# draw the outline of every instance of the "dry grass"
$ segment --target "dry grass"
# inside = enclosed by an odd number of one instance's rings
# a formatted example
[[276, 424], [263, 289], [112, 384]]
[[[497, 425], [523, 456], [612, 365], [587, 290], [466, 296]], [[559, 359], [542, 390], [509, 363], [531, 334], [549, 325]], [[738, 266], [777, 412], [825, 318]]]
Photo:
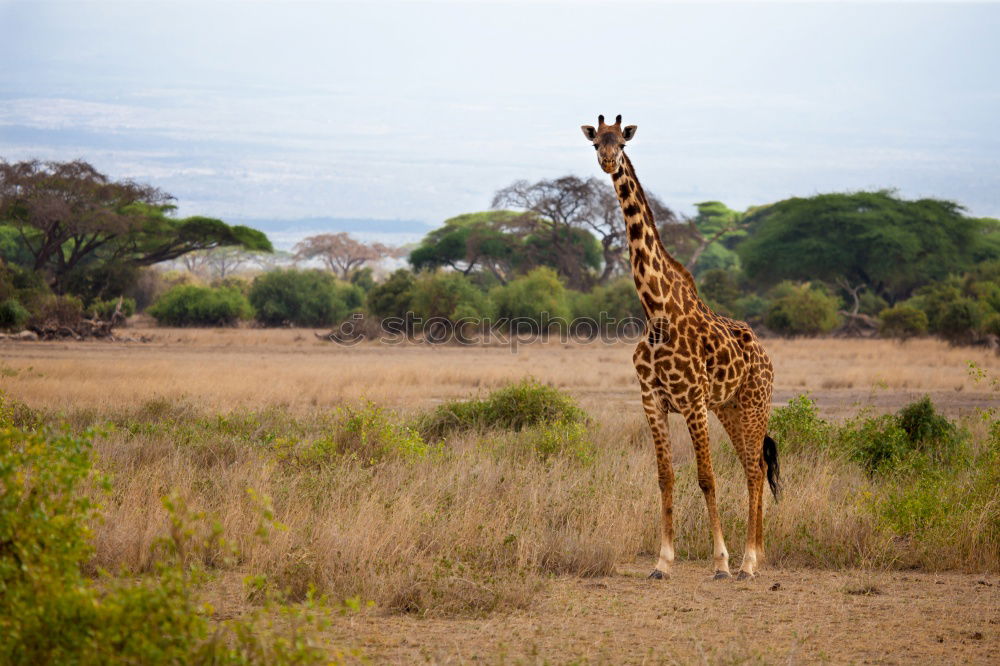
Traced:
[[[120, 409], [149, 400], [188, 401], [215, 410], [279, 405], [300, 413], [366, 398], [398, 408], [421, 408], [479, 390], [495, 388], [530, 375], [572, 393], [586, 409], [612, 413], [625, 409], [638, 412], [638, 394], [629, 345], [547, 343], [523, 346], [515, 354], [503, 347], [379, 346], [371, 342], [348, 348], [316, 339], [312, 331], [297, 329], [153, 329], [135, 331], [153, 336], [154, 343], [125, 345], [102, 343], [0, 343], [0, 386], [31, 405], [53, 409]], [[855, 404], [872, 402], [889, 407], [927, 391], [946, 408], [983, 404], [993, 399], [968, 378], [967, 363], [970, 359], [1000, 376], [1000, 357], [982, 349], [954, 348], [934, 339], [907, 341], [805, 340], [766, 340], [776, 371], [775, 401], [781, 403], [803, 391], [812, 391], [827, 413], [841, 415], [855, 411]]]
[[[651, 449], [626, 346], [533, 345], [513, 354], [504, 348], [338, 347], [301, 331], [155, 331], [158, 341], [148, 345], [74, 344], [7, 344], [1, 348], [0, 387], [15, 398], [77, 426], [111, 422], [117, 427], [95, 443], [100, 467], [113, 475], [114, 489], [96, 533], [96, 566], [137, 573], [151, 569], [155, 541], [169, 529], [159, 498], [172, 492], [219, 521], [242, 554], [237, 571], [265, 576], [269, 585], [299, 599], [311, 584], [335, 598], [362, 597], [387, 610], [446, 616], [528, 607], [551, 575], [603, 576], [657, 548], [657, 493]], [[405, 420], [447, 398], [466, 397], [530, 375], [569, 391], [591, 415], [596, 457], [587, 463], [565, 456], [543, 460], [526, 454], [516, 433], [468, 433], [451, 438], [428, 456], [393, 456], [375, 464], [320, 457], [304, 461], [288, 454], [322, 440], [338, 427], [331, 408], [368, 399], [396, 408]], [[806, 453], [782, 459], [786, 496], [782, 504], [767, 503], [768, 566], [978, 568], [997, 570], [997, 562], [959, 546], [946, 558], [941, 546], [919, 552], [895, 538], [861, 499], [878, 489], [857, 467], [823, 455]], [[973, 360], [1000, 376], [998, 358], [978, 350], [954, 349], [936, 342], [802, 340], [767, 342], [777, 367], [779, 401], [808, 388], [827, 398], [827, 414], [844, 414], [873, 393], [903, 402], [909, 389], [952, 397], [952, 410], [996, 400], [967, 379], [966, 360]], [[710, 544], [702, 496], [697, 486], [685, 427], [675, 419], [672, 433], [678, 472], [675, 509], [679, 557], [709, 560]], [[711, 425], [723, 525], [735, 562], [741, 555], [746, 516], [744, 476], [714, 418]], [[287, 529], [272, 529], [266, 543], [255, 536], [261, 521], [260, 506], [246, 490], [273, 499], [276, 517]], [[221, 555], [208, 553], [209, 563], [221, 567]]]

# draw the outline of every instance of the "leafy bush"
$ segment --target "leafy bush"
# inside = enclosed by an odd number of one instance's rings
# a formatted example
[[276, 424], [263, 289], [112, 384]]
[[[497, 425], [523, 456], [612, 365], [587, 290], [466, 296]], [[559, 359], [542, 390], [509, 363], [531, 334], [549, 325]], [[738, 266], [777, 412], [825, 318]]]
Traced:
[[903, 407], [896, 415], [900, 427], [904, 430], [913, 449], [929, 456], [935, 463], [949, 463], [953, 455], [960, 447], [968, 436], [945, 417], [937, 412], [929, 397], [925, 395], [921, 399]]
[[232, 288], [214, 288], [189, 285], [181, 285], [171, 289], [158, 300], [148, 311], [161, 325], [176, 326], [234, 326], [238, 321], [250, 319], [253, 315], [253, 311], [247, 299], [238, 291]]
[[339, 436], [338, 447], [339, 452], [356, 456], [365, 462], [374, 463], [390, 457], [401, 458], [424, 457], [430, 450], [418, 432], [400, 423], [392, 417], [391, 413], [369, 402], [361, 408], [344, 408], [342, 412], [341, 432]]
[[[87, 316], [96, 317], [102, 319], [109, 319], [115, 312], [118, 307], [119, 299], [115, 298], [102, 301], [93, 301], [86, 309]], [[132, 298], [121, 298], [121, 314], [126, 317], [134, 316], [136, 309], [136, 301]]]
[[413, 295], [415, 280], [413, 273], [405, 269], [397, 269], [386, 281], [371, 288], [367, 295], [367, 309], [373, 315], [381, 319], [394, 318], [405, 319], [407, 313], [413, 309]]
[[968, 297], [961, 297], [945, 305], [941, 311], [936, 321], [936, 332], [952, 343], [959, 343], [968, 341], [979, 328], [984, 315], [984, 309], [982, 304]]
[[895, 414], [875, 417], [860, 417], [843, 425], [839, 434], [840, 443], [849, 458], [857, 462], [872, 474], [901, 469], [905, 466], [916, 468], [929, 467], [938, 467], [955, 463], [959, 458], [956, 454], [966, 442], [968, 435], [936, 411], [929, 397], [925, 396], [921, 399], [905, 406]]
[[849, 458], [858, 463], [870, 474], [874, 474], [893, 469], [903, 460], [910, 450], [909, 441], [905, 432], [899, 425], [898, 420], [892, 415], [884, 415], [876, 417], [861, 418], [846, 424], [841, 430], [839, 436], [840, 445]]
[[787, 406], [776, 408], [772, 414], [768, 428], [774, 435], [776, 440], [785, 452], [822, 450], [829, 446], [833, 432], [833, 427], [819, 416], [815, 402], [806, 395], [802, 394], [791, 399]]
[[30, 314], [15, 298], [8, 298], [0, 303], [0, 329], [11, 331], [18, 331], [22, 329], [30, 318]]
[[421, 420], [420, 429], [427, 437], [440, 437], [452, 432], [497, 429], [520, 431], [527, 427], [559, 423], [570, 424], [584, 422], [586, 416], [572, 398], [556, 389], [533, 380], [526, 380], [492, 392], [483, 400], [452, 401], [441, 405]]
[[10, 426], [6, 408], [0, 410], [0, 521], [0, 590], [0, 664], [88, 664], [111, 663], [171, 664], [188, 663], [240, 664], [253, 663], [319, 663], [321, 655], [297, 626], [288, 638], [275, 636], [255, 620], [235, 620], [213, 630], [205, 609], [196, 603], [191, 590], [201, 577], [183, 564], [183, 553], [194, 533], [186, 520], [190, 518], [165, 501], [175, 528], [162, 550], [168, 557], [158, 566], [156, 575], [134, 582], [112, 581], [99, 587], [80, 570], [92, 553], [89, 525], [97, 516], [98, 506], [88, 498], [84, 486], [96, 480], [91, 469], [91, 444], [89, 436], [30, 432]]
[[775, 289], [776, 296], [766, 311], [764, 320], [767, 327], [780, 334], [792, 336], [799, 335], [815, 335], [829, 332], [837, 326], [839, 319], [837, 312], [840, 304], [838, 299], [822, 290], [808, 284], [796, 285], [785, 283]]
[[[572, 308], [572, 317], [588, 316], [600, 321], [600, 313], [605, 313], [608, 318], [617, 321], [633, 318], [644, 318], [644, 313], [632, 277], [622, 277], [607, 284], [595, 287], [590, 293], [584, 295], [590, 297], [592, 303], [576, 305]], [[589, 306], [589, 310], [583, 309]]]
[[911, 305], [901, 304], [890, 308], [883, 309], [879, 314], [881, 335], [889, 337], [904, 339], [925, 333], [928, 328], [928, 319], [926, 313]]
[[28, 326], [47, 326], [74, 327], [78, 325], [83, 315], [83, 305], [79, 299], [70, 295], [60, 295], [36, 292], [28, 301], [22, 301], [30, 313]]
[[741, 317], [743, 313], [739, 311], [738, 302], [742, 295], [742, 291], [739, 282], [739, 274], [735, 271], [720, 269], [710, 269], [701, 274], [699, 280], [699, 295], [704, 299], [711, 302], [715, 311], [726, 316]]
[[523, 330], [540, 331], [549, 327], [553, 319], [562, 319], [568, 324], [572, 316], [566, 291], [556, 272], [549, 267], [539, 267], [501, 287], [492, 290], [490, 296], [496, 304], [498, 317], [512, 321], [511, 325]]
[[437, 271], [422, 273], [415, 281], [412, 291], [412, 308], [415, 315], [425, 321], [432, 319], [442, 319], [454, 322], [466, 318], [476, 320], [492, 317], [494, 306], [491, 300], [460, 273], [454, 272]]
[[593, 462], [596, 455], [596, 446], [590, 438], [586, 424], [582, 422], [559, 419], [552, 423], [544, 423], [526, 429], [521, 432], [521, 438], [527, 449], [544, 461], [556, 457], [569, 457], [585, 465]]
[[300, 326], [328, 326], [341, 322], [362, 305], [363, 293], [359, 287], [338, 281], [331, 274], [318, 270], [277, 269], [256, 277], [250, 292], [250, 302], [256, 310], [258, 320], [269, 326], [295, 325]]

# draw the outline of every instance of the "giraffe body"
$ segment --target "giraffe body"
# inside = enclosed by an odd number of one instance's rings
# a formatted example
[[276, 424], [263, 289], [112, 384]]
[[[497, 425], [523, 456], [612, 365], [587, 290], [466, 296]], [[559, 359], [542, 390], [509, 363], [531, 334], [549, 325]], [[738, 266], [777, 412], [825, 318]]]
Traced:
[[715, 412], [730, 438], [746, 473], [748, 492], [748, 518], [746, 547], [738, 578], [753, 577], [763, 554], [763, 488], [766, 477], [776, 495], [778, 490], [777, 452], [773, 441], [766, 434], [771, 405], [773, 370], [769, 357], [748, 324], [714, 314], [700, 299], [692, 276], [663, 246], [649, 206], [624, 147], [635, 134], [636, 126], [621, 127], [620, 115], [614, 125], [606, 125], [601, 115], [598, 128], [583, 126], [584, 135], [593, 142], [602, 169], [610, 174], [625, 217], [634, 282], [647, 317], [647, 335], [638, 344], [632, 357], [640, 384], [642, 401], [654, 442], [661, 499], [661, 545], [659, 559], [651, 577], [660, 578], [668, 575], [674, 558], [672, 502], [674, 478], [667, 415], [672, 412], [684, 416], [695, 449], [699, 485], [705, 496], [711, 527], [716, 578], [729, 578], [728, 556], [717, 511], [707, 420], [709, 411]]

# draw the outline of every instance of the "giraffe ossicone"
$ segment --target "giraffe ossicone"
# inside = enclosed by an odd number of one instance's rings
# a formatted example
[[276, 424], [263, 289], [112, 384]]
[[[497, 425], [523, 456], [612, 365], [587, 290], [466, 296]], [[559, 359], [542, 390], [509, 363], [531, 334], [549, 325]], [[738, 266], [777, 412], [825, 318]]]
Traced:
[[647, 335], [638, 344], [632, 357], [641, 388], [642, 402], [654, 443], [661, 500], [661, 542], [659, 557], [651, 578], [667, 578], [674, 558], [673, 497], [674, 476], [667, 414], [679, 413], [685, 420], [695, 450], [699, 485], [705, 497], [712, 534], [715, 579], [730, 578], [728, 557], [716, 503], [716, 485], [709, 448], [708, 411], [715, 412], [728, 434], [745, 471], [748, 491], [748, 514], [746, 546], [737, 579], [753, 578], [763, 557], [763, 487], [766, 480], [777, 498], [780, 484], [776, 443], [767, 434], [774, 372], [768, 355], [748, 324], [713, 313], [699, 297], [693, 276], [663, 246], [648, 201], [624, 150], [638, 128], [634, 125], [622, 127], [620, 114], [613, 125], [606, 124], [603, 115], [598, 117], [598, 126], [583, 125], [581, 129], [596, 151], [600, 168], [610, 175], [625, 218], [632, 274], [647, 320]]

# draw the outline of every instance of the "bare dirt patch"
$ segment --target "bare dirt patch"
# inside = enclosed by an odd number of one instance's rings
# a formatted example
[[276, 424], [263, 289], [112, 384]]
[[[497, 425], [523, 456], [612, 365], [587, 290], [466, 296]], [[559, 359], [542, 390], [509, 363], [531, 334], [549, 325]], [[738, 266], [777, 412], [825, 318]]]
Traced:
[[[1000, 579], [969, 574], [766, 569], [753, 582], [713, 581], [705, 562], [679, 562], [669, 582], [646, 580], [652, 561], [622, 566], [617, 575], [598, 578], [561, 577], [553, 580], [529, 610], [472, 619], [442, 619], [372, 613], [335, 618], [326, 638], [342, 648], [353, 648], [376, 662], [409, 663], [761, 663], [1000, 663]], [[873, 588], [879, 593], [856, 594], [856, 590]]]

